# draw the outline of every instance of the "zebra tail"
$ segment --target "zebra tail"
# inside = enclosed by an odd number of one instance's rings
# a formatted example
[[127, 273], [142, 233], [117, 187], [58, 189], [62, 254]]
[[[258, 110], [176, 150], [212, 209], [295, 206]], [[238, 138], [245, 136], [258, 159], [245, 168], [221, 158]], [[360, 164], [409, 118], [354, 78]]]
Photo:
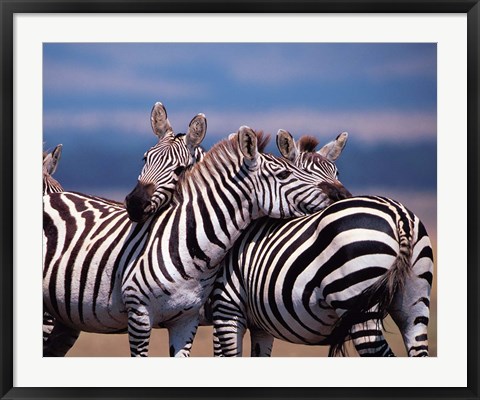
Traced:
[[346, 356], [345, 342], [350, 335], [352, 327], [357, 324], [372, 320], [375, 320], [378, 328], [383, 327], [383, 319], [387, 316], [388, 311], [391, 306], [395, 295], [398, 291], [402, 291], [405, 284], [405, 281], [411, 270], [411, 250], [410, 246], [401, 246], [399, 254], [391, 268], [383, 275], [371, 286], [363, 291], [358, 297], [353, 308], [345, 312], [340, 318], [331, 336], [330, 342], [329, 357], [341, 355]]

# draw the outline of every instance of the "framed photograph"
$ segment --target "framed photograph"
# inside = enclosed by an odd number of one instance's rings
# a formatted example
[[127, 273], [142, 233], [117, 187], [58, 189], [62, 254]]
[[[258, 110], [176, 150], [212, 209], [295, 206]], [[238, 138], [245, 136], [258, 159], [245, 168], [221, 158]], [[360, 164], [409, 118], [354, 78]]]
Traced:
[[[2, 41], [2, 143], [2, 207], [1, 398], [263, 398], [461, 398], [478, 398], [478, 216], [479, 14], [478, 1], [426, 2], [342, 2], [281, 3], [121, 2], [27, 2], [1, 1]], [[243, 358], [214, 358], [211, 322], [199, 327], [188, 361], [169, 357], [168, 330], [153, 329], [147, 359], [131, 359], [128, 335], [82, 332], [65, 357], [45, 357], [40, 331], [43, 306], [41, 261], [45, 252], [40, 175], [47, 159], [63, 156], [49, 171], [65, 190], [85, 193], [123, 203], [143, 169], [142, 155], [158, 141], [154, 120], [157, 101], [162, 103], [174, 133], [189, 132], [189, 122], [201, 112], [208, 122], [202, 145], [205, 152], [244, 124], [273, 135], [265, 150], [279, 156], [275, 138], [278, 128], [289, 131], [298, 144], [303, 134], [315, 137], [315, 150], [348, 136], [348, 146], [333, 158], [347, 195], [381, 195], [397, 200], [421, 218], [431, 240], [434, 264], [431, 293], [419, 299], [429, 308], [429, 320], [420, 316], [414, 322], [428, 325], [428, 348], [420, 343], [427, 335], [416, 335], [419, 345], [408, 345], [407, 331], [388, 318], [383, 322], [386, 342], [396, 357], [357, 357], [360, 347], [347, 343], [347, 357], [329, 357], [329, 346], [307, 346], [276, 339], [270, 357], [250, 357], [249, 336], [244, 337]]]

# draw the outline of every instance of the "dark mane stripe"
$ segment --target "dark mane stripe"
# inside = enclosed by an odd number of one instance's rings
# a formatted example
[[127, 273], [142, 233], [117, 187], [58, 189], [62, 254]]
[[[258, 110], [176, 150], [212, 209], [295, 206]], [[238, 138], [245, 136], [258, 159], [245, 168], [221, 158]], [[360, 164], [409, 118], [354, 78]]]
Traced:
[[307, 135], [303, 135], [299, 140], [298, 143], [298, 147], [300, 152], [315, 152], [319, 142], [315, 137]]
[[257, 136], [257, 141], [258, 151], [262, 153], [263, 153], [270, 140], [271, 136], [269, 133], [265, 134], [263, 130], [256, 130], [255, 132]]

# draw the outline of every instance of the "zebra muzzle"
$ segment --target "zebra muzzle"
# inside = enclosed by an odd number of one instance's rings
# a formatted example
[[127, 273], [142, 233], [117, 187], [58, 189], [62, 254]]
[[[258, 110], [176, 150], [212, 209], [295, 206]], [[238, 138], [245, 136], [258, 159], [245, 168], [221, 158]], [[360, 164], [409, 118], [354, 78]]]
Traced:
[[324, 192], [329, 199], [333, 202], [352, 197], [352, 195], [341, 183], [335, 183], [323, 182], [319, 184], [319, 188]]
[[138, 182], [136, 186], [132, 192], [126, 196], [125, 203], [128, 215], [130, 219], [134, 222], [144, 222], [149, 215], [152, 208], [151, 203], [151, 199], [154, 192], [154, 184], [146, 184]]

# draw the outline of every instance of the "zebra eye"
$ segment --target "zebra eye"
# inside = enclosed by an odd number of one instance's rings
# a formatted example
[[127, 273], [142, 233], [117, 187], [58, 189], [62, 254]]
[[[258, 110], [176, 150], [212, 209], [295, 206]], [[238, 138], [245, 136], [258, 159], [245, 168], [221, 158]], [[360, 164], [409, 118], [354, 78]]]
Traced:
[[179, 175], [185, 170], [185, 167], [181, 166], [177, 167], [174, 171], [174, 174], [178, 176]]
[[277, 177], [281, 180], [287, 179], [290, 175], [291, 175], [292, 171], [285, 170], [280, 172], [277, 175]]

